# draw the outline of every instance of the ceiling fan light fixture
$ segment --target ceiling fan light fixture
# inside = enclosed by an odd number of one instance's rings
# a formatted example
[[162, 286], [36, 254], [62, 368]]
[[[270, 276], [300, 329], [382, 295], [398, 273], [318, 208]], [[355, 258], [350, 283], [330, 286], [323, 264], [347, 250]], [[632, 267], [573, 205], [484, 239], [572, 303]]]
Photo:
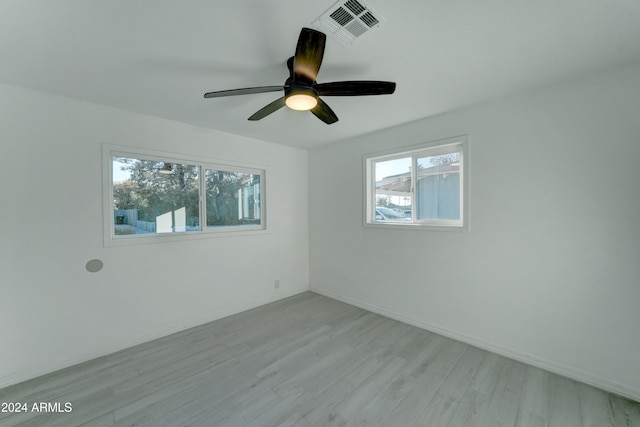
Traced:
[[298, 111], [307, 111], [312, 109], [316, 106], [318, 102], [317, 95], [312, 89], [298, 89], [293, 91], [292, 91], [287, 94], [285, 100], [286, 105], [291, 109]]

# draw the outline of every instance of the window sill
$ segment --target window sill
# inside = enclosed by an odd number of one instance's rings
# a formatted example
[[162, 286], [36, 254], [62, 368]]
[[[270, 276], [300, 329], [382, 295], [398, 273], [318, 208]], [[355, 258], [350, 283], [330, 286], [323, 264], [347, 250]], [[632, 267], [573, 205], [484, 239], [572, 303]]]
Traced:
[[235, 228], [208, 230], [195, 232], [161, 233], [156, 233], [144, 235], [136, 235], [112, 237], [105, 238], [104, 247], [113, 247], [144, 244], [154, 244], [172, 242], [217, 238], [260, 236], [268, 233], [267, 228], [258, 226], [249, 228]]
[[458, 232], [469, 232], [468, 226], [440, 225], [412, 223], [384, 223], [380, 222], [374, 223], [367, 222], [363, 223], [363, 228], [376, 229], [387, 229], [419, 231], [435, 231]]

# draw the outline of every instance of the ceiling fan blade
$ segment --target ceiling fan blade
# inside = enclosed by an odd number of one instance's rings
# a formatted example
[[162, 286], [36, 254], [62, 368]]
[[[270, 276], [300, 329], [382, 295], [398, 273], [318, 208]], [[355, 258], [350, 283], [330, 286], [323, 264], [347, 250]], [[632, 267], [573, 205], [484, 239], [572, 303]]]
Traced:
[[247, 119], [251, 121], [256, 121], [261, 119], [276, 111], [285, 106], [285, 96], [278, 99], [267, 105], [252, 115], [252, 116]]
[[226, 90], [221, 91], [209, 92], [204, 94], [204, 98], [210, 98], [230, 96], [252, 94], [260, 93], [273, 92], [284, 90], [284, 86], [263, 86], [261, 87], [257, 87], [236, 89]]
[[318, 98], [318, 104], [314, 108], [310, 110], [313, 114], [325, 123], [330, 124], [334, 123], [338, 121], [338, 117], [333, 111], [325, 102]]
[[324, 33], [308, 28], [302, 28], [296, 48], [293, 67], [294, 81], [311, 85], [315, 80], [321, 65], [325, 48], [326, 36]]
[[396, 82], [376, 81], [343, 81], [339, 82], [335, 82], [318, 84], [314, 87], [320, 96], [352, 96], [375, 95], [382, 95], [394, 93], [396, 86]]

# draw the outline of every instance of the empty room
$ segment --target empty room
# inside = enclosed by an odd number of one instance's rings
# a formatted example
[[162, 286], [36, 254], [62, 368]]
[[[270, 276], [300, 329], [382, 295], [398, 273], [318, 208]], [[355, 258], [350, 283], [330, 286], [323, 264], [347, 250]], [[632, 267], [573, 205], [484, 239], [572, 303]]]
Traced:
[[640, 427], [640, 4], [637, 0], [443, 1], [336, 0], [300, 1], [2, 0], [0, 12], [0, 427], [155, 426], [610, 427]]

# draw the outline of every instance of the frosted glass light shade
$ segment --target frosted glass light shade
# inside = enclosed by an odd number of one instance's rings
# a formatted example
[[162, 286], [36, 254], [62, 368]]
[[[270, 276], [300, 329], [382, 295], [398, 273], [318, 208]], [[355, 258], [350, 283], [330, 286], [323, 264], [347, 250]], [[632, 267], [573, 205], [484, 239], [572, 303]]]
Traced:
[[309, 110], [313, 108], [317, 105], [317, 99], [313, 96], [306, 94], [294, 94], [288, 96], [285, 101], [286, 105], [290, 108], [294, 110], [301, 111], [305, 111]]

